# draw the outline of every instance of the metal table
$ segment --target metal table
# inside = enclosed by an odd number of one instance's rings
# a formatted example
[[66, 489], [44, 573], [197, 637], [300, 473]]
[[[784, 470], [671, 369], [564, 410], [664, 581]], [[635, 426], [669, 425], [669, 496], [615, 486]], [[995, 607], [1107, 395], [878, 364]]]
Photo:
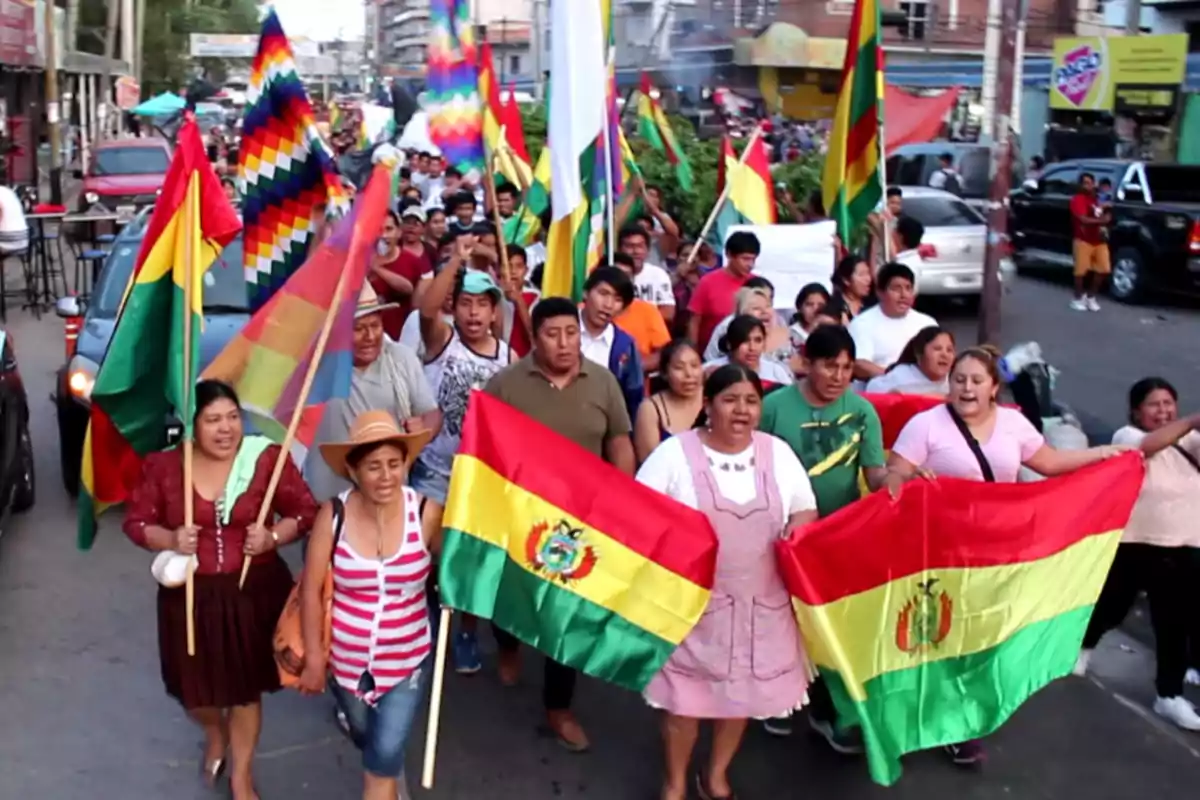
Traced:
[[[36, 316], [40, 318], [41, 306], [51, 307], [56, 300], [53, 290], [52, 279], [52, 261], [47, 245], [45, 222], [49, 221], [59, 223], [60, 229], [62, 222], [67, 215], [66, 211], [59, 212], [35, 212], [26, 214], [25, 218], [31, 230], [31, 235], [36, 225], [35, 241], [31, 241], [33, 265], [32, 271], [35, 282], [29, 301], [23, 308], [32, 308]], [[39, 274], [42, 281], [42, 300], [38, 301], [38, 292], [36, 284]], [[64, 270], [63, 276], [64, 286], [66, 279]]]

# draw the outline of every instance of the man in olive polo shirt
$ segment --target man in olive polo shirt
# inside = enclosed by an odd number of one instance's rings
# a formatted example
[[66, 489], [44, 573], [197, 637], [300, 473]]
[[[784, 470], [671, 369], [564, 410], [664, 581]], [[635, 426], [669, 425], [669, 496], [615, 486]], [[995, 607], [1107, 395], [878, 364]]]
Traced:
[[[566, 298], [547, 298], [540, 301], [532, 310], [533, 346], [531, 354], [501, 371], [488, 382], [485, 391], [632, 476], [635, 470], [635, 457], [631, 439], [631, 424], [620, 385], [609, 371], [582, 358], [578, 309]], [[543, 698], [548, 724], [566, 749], [579, 753], [590, 747], [585, 732], [570, 710], [576, 678], [575, 670], [545, 658]], [[519, 641], [497, 627], [495, 632], [499, 648], [499, 670], [502, 683], [512, 686], [519, 677]]]

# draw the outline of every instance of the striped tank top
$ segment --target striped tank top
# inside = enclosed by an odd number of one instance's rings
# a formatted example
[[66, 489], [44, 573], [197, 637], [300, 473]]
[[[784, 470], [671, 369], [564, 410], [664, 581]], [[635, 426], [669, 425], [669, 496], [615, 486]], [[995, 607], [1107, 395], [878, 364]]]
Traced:
[[[404, 487], [405, 514], [403, 539], [398, 552], [387, 558], [368, 558], [355, 551], [346, 536], [339, 536], [333, 559], [333, 596], [330, 668], [339, 686], [358, 695], [367, 703], [373, 703], [406, 678], [425, 660], [432, 648], [426, 583], [431, 571], [431, 557], [423, 541], [419, 513], [419, 496], [413, 489]], [[344, 507], [350, 493], [346, 491], [340, 497]]]

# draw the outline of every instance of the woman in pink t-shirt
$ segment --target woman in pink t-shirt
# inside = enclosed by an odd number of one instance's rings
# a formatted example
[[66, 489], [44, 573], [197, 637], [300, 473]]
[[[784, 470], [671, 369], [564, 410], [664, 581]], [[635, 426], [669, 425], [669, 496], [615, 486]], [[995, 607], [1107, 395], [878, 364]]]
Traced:
[[[1045, 476], [1066, 474], [1129, 449], [1116, 444], [1075, 451], [1059, 451], [1046, 444], [1044, 438], [1020, 411], [998, 405], [997, 398], [1002, 383], [996, 350], [989, 347], [969, 348], [958, 355], [951, 370], [948, 402], [916, 415], [905, 425], [898, 437], [888, 461], [887, 487], [894, 496], [904, 482], [918, 475], [928, 478], [943, 476], [968, 480], [1015, 483], [1022, 464]], [[985, 756], [981, 742], [974, 740], [945, 748], [955, 764], [973, 766], [982, 762]]]

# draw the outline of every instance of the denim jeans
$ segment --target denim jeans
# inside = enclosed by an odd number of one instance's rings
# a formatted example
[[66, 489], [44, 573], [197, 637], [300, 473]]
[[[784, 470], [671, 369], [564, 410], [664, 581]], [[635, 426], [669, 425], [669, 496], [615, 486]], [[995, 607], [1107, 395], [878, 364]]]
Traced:
[[398, 778], [404, 770], [404, 751], [413, 720], [425, 695], [424, 690], [432, 670], [432, 658], [426, 658], [408, 677], [389, 690], [372, 705], [340, 686], [331, 677], [328, 685], [338, 706], [346, 716], [352, 739], [362, 752], [363, 770], [380, 777]]
[[449, 483], [449, 476], [440, 473], [418, 460], [411, 467], [409, 475], [409, 483], [412, 488], [425, 497], [439, 504], [444, 506], [447, 498]]

